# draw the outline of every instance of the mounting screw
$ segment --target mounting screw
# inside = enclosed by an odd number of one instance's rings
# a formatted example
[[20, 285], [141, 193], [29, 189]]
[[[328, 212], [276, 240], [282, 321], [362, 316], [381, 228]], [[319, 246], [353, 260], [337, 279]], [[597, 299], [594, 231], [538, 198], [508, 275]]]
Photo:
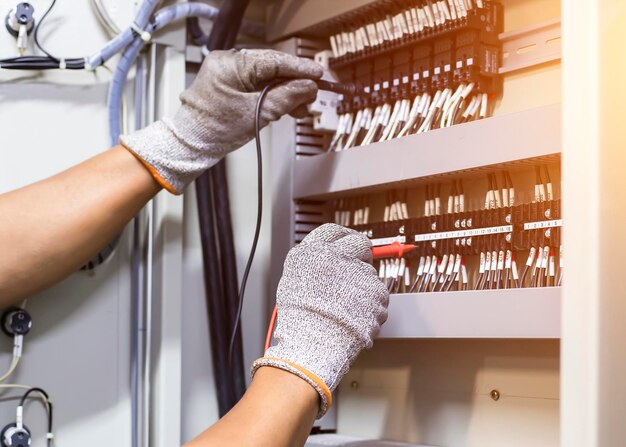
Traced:
[[472, 227], [472, 218], [468, 218], [467, 221], [467, 227], [470, 228]]
[[544, 216], [548, 219], [550, 219], [551, 214], [551, 210], [550, 209], [546, 209], [544, 212]]
[[405, 234], [405, 227], [403, 224], [399, 229], [399, 234]]
[[501, 395], [499, 391], [495, 389], [492, 389], [490, 393], [490, 398], [491, 396], [492, 400], [497, 401], [500, 399]]
[[546, 238], [550, 238], [551, 236], [551, 230], [549, 229], [547, 229], [544, 234]]
[[507, 233], [509, 234], [506, 234], [505, 239], [507, 243], [510, 243], [512, 238], [511, 233]]
[[359, 386], [359, 383], [355, 380], [353, 381], [352, 381], [350, 385], [353, 390], [358, 390]]
[[512, 219], [511, 214], [507, 214], [505, 218], [506, 223], [510, 224]]
[[432, 231], [436, 231], [437, 227], [437, 226], [436, 222], [432, 222], [431, 225], [431, 229]]

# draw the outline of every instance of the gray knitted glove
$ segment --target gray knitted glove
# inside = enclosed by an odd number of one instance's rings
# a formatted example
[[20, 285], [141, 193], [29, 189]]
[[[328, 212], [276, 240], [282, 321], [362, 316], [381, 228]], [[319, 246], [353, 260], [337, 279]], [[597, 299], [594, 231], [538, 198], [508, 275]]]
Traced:
[[371, 347], [375, 336], [387, 318], [388, 290], [379, 279], [372, 265], [371, 243], [366, 236], [349, 229], [333, 224], [326, 224], [313, 231], [296, 247], [290, 251], [285, 261], [283, 275], [279, 284], [277, 294], [278, 321], [274, 335], [275, 345], [268, 349], [264, 357], [253, 362], [252, 375], [262, 366], [270, 366], [282, 369], [297, 375], [314, 387], [322, 399], [318, 418], [324, 415], [331, 403], [331, 393], [336, 387], [362, 349]]
[[313, 61], [270, 50], [214, 51], [207, 56], [196, 78], [189, 89], [183, 92], [180, 97], [182, 104], [173, 118], [165, 118], [135, 133], [121, 137], [120, 143], [138, 157], [162, 186], [172, 193], [180, 194], [186, 186], [228, 153], [242, 146], [254, 137], [256, 104], [262, 88], [278, 77], [295, 79], [273, 87], [264, 100], [261, 117], [261, 125], [265, 126], [286, 114], [303, 117], [303, 106], [313, 101], [317, 94], [317, 85], [311, 79], [319, 79], [323, 73], [322, 67]]

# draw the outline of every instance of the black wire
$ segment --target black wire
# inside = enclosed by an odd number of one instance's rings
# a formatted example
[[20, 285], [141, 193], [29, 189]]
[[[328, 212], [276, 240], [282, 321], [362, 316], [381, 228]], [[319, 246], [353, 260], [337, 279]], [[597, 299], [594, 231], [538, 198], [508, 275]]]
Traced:
[[53, 56], [47, 51], [43, 48], [38, 39], [38, 32], [41, 25], [44, 21], [55, 5], [56, 0], [52, 0], [48, 8], [39, 21], [35, 27], [33, 34], [35, 43], [38, 49], [48, 56], [50, 58], [56, 62], [59, 62], [59, 60]]
[[[50, 400], [49, 396], [47, 392], [41, 388], [34, 387], [27, 390], [24, 394], [20, 400], [19, 406], [22, 407], [24, 406], [26, 400], [31, 393], [36, 392], [42, 394], [45, 398], [45, 405], [47, 405], [48, 411], [47, 410], [48, 422], [48, 434], [53, 434], [53, 406]], [[47, 436], [47, 446], [50, 447], [52, 442], [51, 438]]]
[[257, 247], [261, 228], [263, 204], [263, 185], [262, 150], [260, 137], [261, 123], [260, 124], [261, 116], [262, 106], [265, 99], [270, 90], [277, 85], [284, 82], [283, 80], [276, 80], [264, 87], [257, 101], [255, 113], [255, 132], [257, 159], [257, 215], [255, 231], [251, 249], [243, 275], [239, 293], [239, 301], [229, 345], [229, 351], [228, 356], [229, 366], [232, 370], [232, 363], [233, 351], [237, 334], [237, 329], [240, 323], [245, 293], [247, 282], [255, 254]]
[[[47, 56], [21, 56], [12, 58], [0, 59], [0, 68], [5, 69], [37, 70], [52, 69], [56, 69], [60, 68], [60, 61], [51, 58]], [[76, 70], [83, 69], [85, 64], [84, 58], [71, 58], [65, 60], [66, 65], [65, 69]]]

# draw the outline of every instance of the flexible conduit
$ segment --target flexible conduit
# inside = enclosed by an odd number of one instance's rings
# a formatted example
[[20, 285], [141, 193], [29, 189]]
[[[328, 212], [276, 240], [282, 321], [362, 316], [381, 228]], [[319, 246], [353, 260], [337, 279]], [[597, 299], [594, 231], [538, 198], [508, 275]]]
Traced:
[[[134, 36], [129, 45], [125, 49], [117, 66], [112, 80], [110, 85], [108, 99], [108, 111], [111, 142], [112, 145], [117, 145], [121, 132], [121, 121], [120, 114], [122, 97], [126, 80], [136, 58], [145, 42], [140, 36]], [[199, 3], [180, 3], [158, 10], [146, 31], [151, 34], [174, 21], [184, 18], [192, 16], [202, 17], [210, 19], [214, 18], [217, 14], [218, 10], [211, 6]]]

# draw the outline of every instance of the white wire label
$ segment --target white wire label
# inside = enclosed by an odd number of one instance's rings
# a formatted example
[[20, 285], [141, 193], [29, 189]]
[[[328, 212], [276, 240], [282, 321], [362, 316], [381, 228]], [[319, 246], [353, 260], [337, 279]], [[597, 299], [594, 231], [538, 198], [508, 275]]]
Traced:
[[496, 234], [509, 233], [513, 231], [513, 225], [506, 225], [504, 226], [491, 227], [463, 230], [422, 234], [415, 235], [415, 242], [420, 242], [436, 240], [449, 239], [464, 238], [478, 236], [484, 236]]
[[402, 244], [406, 243], [406, 236], [398, 236], [394, 237], [382, 238], [375, 239], [371, 239], [372, 246], [376, 247], [381, 246], [390, 245], [397, 242]]
[[544, 221], [524, 223], [524, 230], [529, 230], [549, 228], [558, 227], [562, 227], [563, 223], [563, 219], [558, 219], [556, 220]]

